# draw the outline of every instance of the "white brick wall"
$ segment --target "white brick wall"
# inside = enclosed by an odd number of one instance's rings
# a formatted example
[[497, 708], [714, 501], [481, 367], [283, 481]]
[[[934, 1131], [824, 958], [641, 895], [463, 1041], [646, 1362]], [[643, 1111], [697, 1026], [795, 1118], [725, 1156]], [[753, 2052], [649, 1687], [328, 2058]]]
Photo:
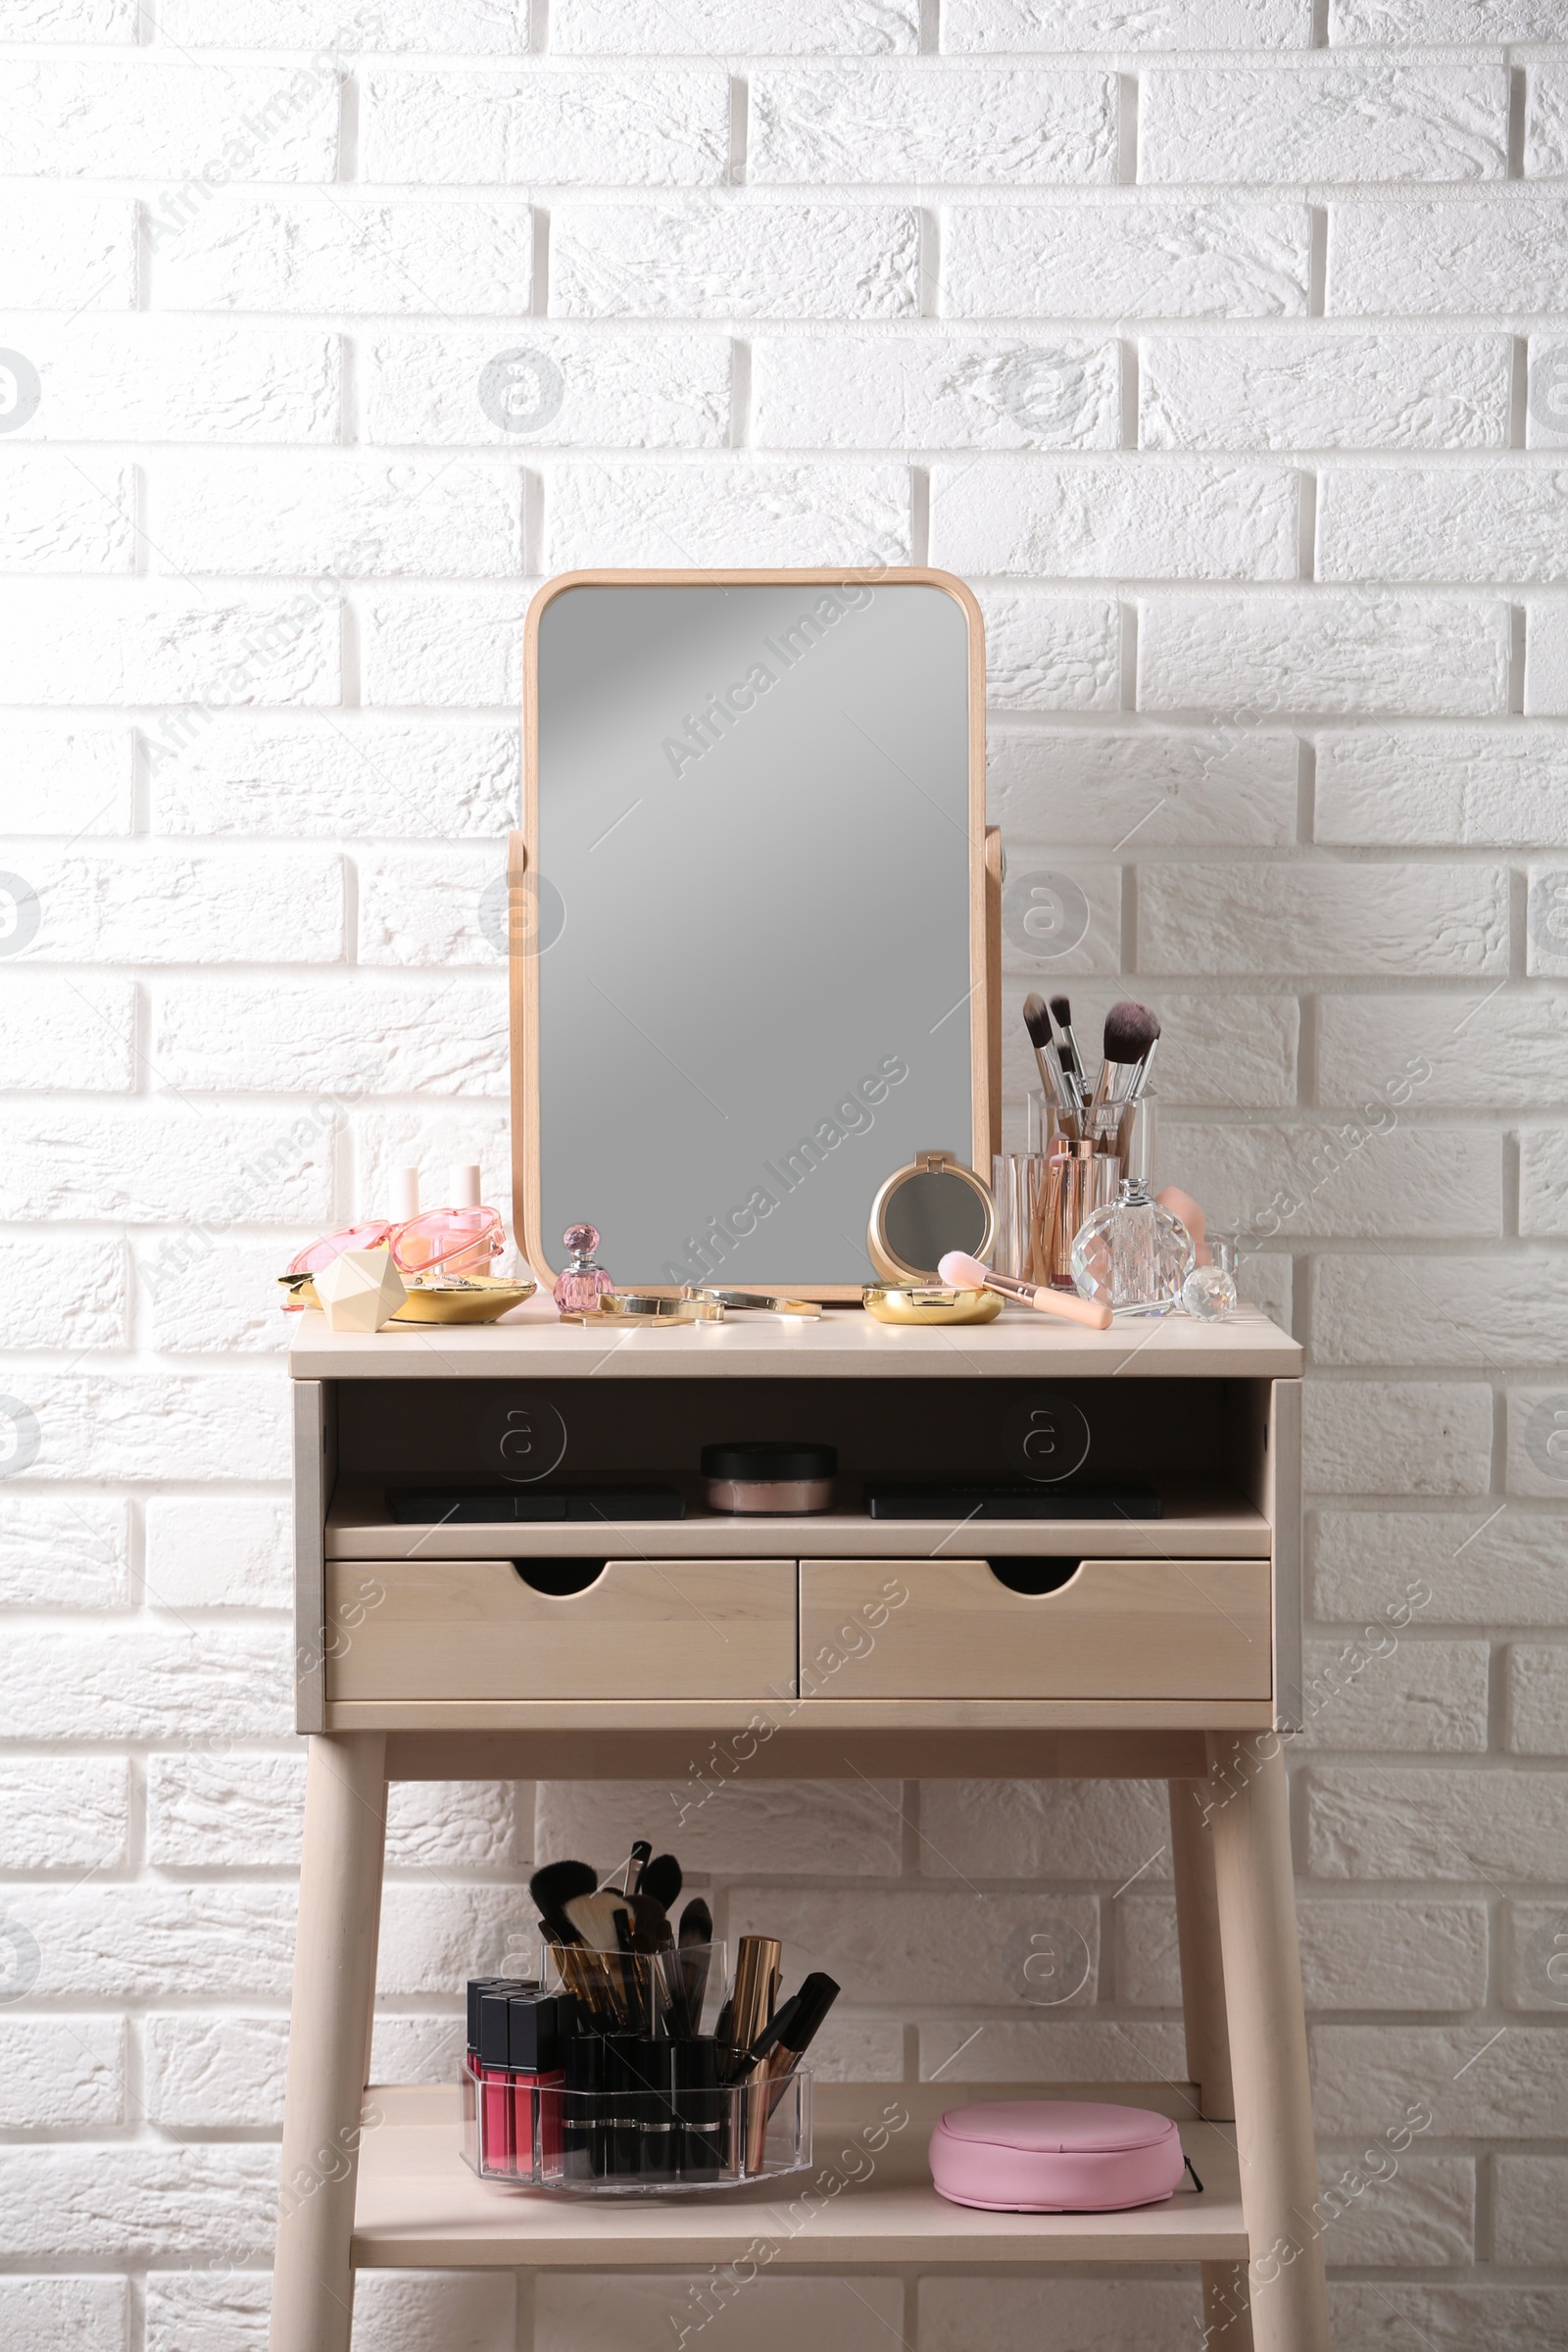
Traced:
[[[0, 2338], [22, 2352], [262, 2352], [302, 1772], [288, 1718], [290, 1579], [275, 1267], [307, 1234], [371, 1204], [390, 1166], [478, 1157], [504, 1198], [506, 1038], [500, 959], [478, 917], [515, 806], [521, 614], [541, 576], [569, 564], [934, 560], [973, 577], [990, 631], [993, 811], [1016, 853], [1066, 865], [1093, 914], [1072, 956], [1006, 976], [1009, 1121], [1029, 1071], [1015, 1000], [1071, 975], [1083, 1030], [1128, 988], [1165, 1013], [1165, 1160], [1223, 1215], [1268, 1228], [1253, 1281], [1307, 1342], [1309, 1728], [1296, 1780], [1303, 1951], [1327, 2179], [1416, 2097], [1435, 2119], [1395, 2181], [1357, 2201], [1329, 2238], [1339, 2343], [1557, 2352], [1568, 2337], [1568, 2001], [1547, 1971], [1568, 1873], [1568, 20], [1549, 0], [12, 0], [3, 24], [0, 360], [36, 411], [0, 410], [0, 853], [4, 1006], [0, 1393], [36, 1421], [36, 1456], [0, 1487], [0, 1910], [38, 1943], [38, 1978], [0, 2007]], [[931, 2074], [976, 2031], [965, 2073], [1182, 2071], [1164, 1792], [1134, 1784], [753, 1784], [689, 1808], [674, 1839], [730, 1932], [765, 1918], [851, 1987], [821, 2055], [837, 2075]], [[375, 2064], [397, 2078], [449, 2077], [460, 1979], [501, 1955], [533, 1852], [612, 1851], [671, 1814], [668, 1788], [488, 1785], [395, 1793]], [[682, 2279], [369, 2275], [357, 2298], [368, 2352], [654, 2352], [686, 2305]], [[1043, 2339], [1031, 2281], [773, 2279], [712, 2343], [1023, 2352]], [[1083, 2278], [1054, 2291], [1053, 2341], [1171, 2351], [1194, 2340], [1195, 2285]], [[1004, 1954], [1043, 1904], [1083, 1936], [1090, 1974], [1059, 2015], [1014, 2000]], [[482, 370], [524, 353], [550, 412], [515, 433], [478, 401]], [[1390, 1650], [1381, 1634], [1416, 1580], [1428, 1595]]]

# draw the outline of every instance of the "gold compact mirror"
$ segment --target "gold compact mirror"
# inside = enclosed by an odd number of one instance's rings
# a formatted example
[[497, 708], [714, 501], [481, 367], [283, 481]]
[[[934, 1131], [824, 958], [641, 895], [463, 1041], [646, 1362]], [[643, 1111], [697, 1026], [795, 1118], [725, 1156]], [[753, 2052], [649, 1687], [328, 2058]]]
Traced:
[[919, 1326], [982, 1324], [994, 1321], [1003, 1311], [1004, 1298], [990, 1290], [956, 1289], [940, 1285], [898, 1285], [864, 1286], [862, 1298], [864, 1311], [876, 1321], [896, 1326]]
[[887, 1284], [938, 1284], [941, 1257], [950, 1250], [961, 1250], [988, 1265], [998, 1238], [997, 1203], [990, 1188], [973, 1170], [944, 1151], [923, 1151], [885, 1181], [872, 1203], [866, 1244], [874, 1267]]

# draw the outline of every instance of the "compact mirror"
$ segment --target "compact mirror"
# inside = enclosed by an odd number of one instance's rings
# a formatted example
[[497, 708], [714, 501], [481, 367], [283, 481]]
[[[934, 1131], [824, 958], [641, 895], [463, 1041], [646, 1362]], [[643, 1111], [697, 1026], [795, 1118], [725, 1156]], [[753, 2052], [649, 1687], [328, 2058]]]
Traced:
[[724, 1285], [809, 1298], [856, 1298], [872, 1273], [864, 1250], [865, 1204], [881, 1174], [936, 1137], [980, 1167], [993, 1148], [991, 871], [984, 822], [984, 660], [979, 609], [961, 581], [928, 569], [831, 572], [575, 574], [547, 583], [530, 609], [525, 666], [525, 823], [513, 857], [513, 1136], [518, 1240], [546, 1284], [553, 1237], [585, 1217], [598, 1227], [618, 1287], [653, 1292]]
[[889, 1283], [937, 1283], [942, 1255], [958, 1250], [988, 1264], [997, 1241], [998, 1220], [995, 1200], [989, 1186], [974, 1171], [946, 1152], [922, 1152], [884, 1182], [873, 1202], [867, 1234], [867, 1250], [879, 1274]]

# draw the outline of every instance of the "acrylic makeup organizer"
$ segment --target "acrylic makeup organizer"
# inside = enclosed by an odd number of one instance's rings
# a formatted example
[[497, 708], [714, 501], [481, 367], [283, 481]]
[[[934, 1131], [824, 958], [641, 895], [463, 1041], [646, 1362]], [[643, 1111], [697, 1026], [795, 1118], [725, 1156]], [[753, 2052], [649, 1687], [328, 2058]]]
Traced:
[[[291, 1356], [296, 1441], [298, 1725], [310, 1747], [271, 2352], [348, 2352], [355, 2269], [708, 2269], [768, 2244], [772, 2272], [956, 2267], [1044, 2273], [1054, 2264], [1197, 2265], [1218, 2352], [1327, 2352], [1322, 2242], [1301, 2228], [1317, 2194], [1281, 1731], [1300, 1724], [1300, 1347], [1255, 1311], [1092, 1331], [1019, 1311], [966, 1332], [880, 1326], [855, 1308], [791, 1328], [765, 1322], [608, 1335], [555, 1322], [542, 1299], [495, 1327], [335, 1336], [304, 1314]], [[1188, 2080], [1061, 2085], [959, 2077], [949, 2061], [970, 2025], [923, 2027], [920, 2082], [813, 2084], [814, 2175], [835, 2182], [802, 2222], [790, 2181], [678, 2199], [503, 2193], [463, 2162], [461, 2087], [367, 2085], [388, 1782], [398, 1779], [644, 1779], [684, 1789], [709, 1747], [755, 1778], [1162, 1778], [1169, 1783]], [[1174, 2116], [1201, 2185], [1134, 2212], [1065, 2216], [979, 2212], [943, 2203], [929, 2183], [925, 2142], [944, 2109], [1009, 2095], [1118, 2099]], [[689, 1497], [679, 1522], [416, 1525], [394, 1516], [388, 1488], [460, 1486], [487, 1473], [486, 1430], [554, 1413], [570, 1429], [573, 1481], [669, 1479]], [[996, 1478], [1005, 1432], [1079, 1417], [1094, 1431], [1095, 1469], [1157, 1489], [1160, 1518], [1012, 1520], [888, 1522], [860, 1508], [865, 1481]], [[837, 1508], [808, 1517], [748, 1521], [707, 1512], [696, 1468], [702, 1444], [734, 1428], [742, 1397], [754, 1431], [808, 1429], [839, 1451]], [[999, 866], [976, 790], [971, 851], [975, 919], [985, 926], [974, 1165], [1000, 1146]], [[519, 1211], [540, 1190], [520, 1096], [514, 1104]], [[512, 860], [515, 904], [528, 873], [521, 843]]]
[[623, 2197], [689, 2195], [787, 2179], [809, 2169], [811, 2159], [812, 2075], [803, 2068], [778, 2084], [729, 2084], [681, 2079], [677, 2059], [694, 2043], [652, 2043], [632, 2054], [607, 2053], [619, 2079], [614, 2088], [587, 2089], [567, 2084], [537, 2085], [501, 2068], [480, 2076], [466, 2059], [462, 2072], [463, 2154], [477, 2178], [507, 2187]]

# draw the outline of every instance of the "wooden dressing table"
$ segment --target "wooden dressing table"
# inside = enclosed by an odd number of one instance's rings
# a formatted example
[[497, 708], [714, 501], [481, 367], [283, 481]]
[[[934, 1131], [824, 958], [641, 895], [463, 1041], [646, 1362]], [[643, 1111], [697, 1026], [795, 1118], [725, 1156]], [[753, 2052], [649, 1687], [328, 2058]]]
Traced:
[[[746, 2258], [772, 2268], [1198, 2262], [1216, 2328], [1251, 2293], [1251, 2315], [1209, 2338], [1229, 2352], [1322, 2352], [1328, 2338], [1284, 1772], [1275, 1729], [1299, 1720], [1299, 1347], [1249, 1307], [1224, 1324], [1129, 1322], [1098, 1335], [1016, 1309], [986, 1328], [890, 1330], [850, 1309], [819, 1321], [606, 1334], [561, 1325], [537, 1301], [498, 1327], [335, 1336], [307, 1314], [291, 1356], [297, 1438], [299, 1721], [310, 1754], [271, 2352], [346, 2352], [355, 2267], [707, 2269]], [[1135, 2213], [1059, 2217], [977, 2212], [944, 2204], [929, 2185], [924, 2144], [942, 2108], [1039, 2085], [828, 2085], [816, 2095], [816, 2169], [832, 2169], [868, 2118], [907, 2115], [869, 2172], [800, 2223], [784, 2184], [661, 2202], [508, 2194], [480, 2184], [460, 2159], [457, 2088], [366, 2086], [389, 1779], [664, 1777], [678, 1789], [710, 1739], [742, 1736], [760, 1715], [771, 1727], [747, 1769], [764, 1777], [1162, 1777], [1169, 1781], [1190, 2082], [1069, 2086], [1065, 2096], [1116, 2095], [1177, 2116], [1202, 2187]], [[682, 1521], [421, 1527], [393, 1520], [386, 1489], [478, 1479], [497, 1419], [550, 1428], [562, 1416], [573, 1483], [662, 1477], [688, 1490]], [[1070, 1418], [1087, 1419], [1090, 1474], [1151, 1480], [1165, 1501], [1160, 1519], [953, 1522], [873, 1520], [858, 1507], [864, 1478], [1015, 1478], [1018, 1413]], [[779, 1427], [838, 1446], [841, 1509], [823, 1517], [750, 1521], [707, 1514], [695, 1471], [702, 1443]], [[813, 1666], [850, 1617], [875, 1629], [838, 1667]]]

